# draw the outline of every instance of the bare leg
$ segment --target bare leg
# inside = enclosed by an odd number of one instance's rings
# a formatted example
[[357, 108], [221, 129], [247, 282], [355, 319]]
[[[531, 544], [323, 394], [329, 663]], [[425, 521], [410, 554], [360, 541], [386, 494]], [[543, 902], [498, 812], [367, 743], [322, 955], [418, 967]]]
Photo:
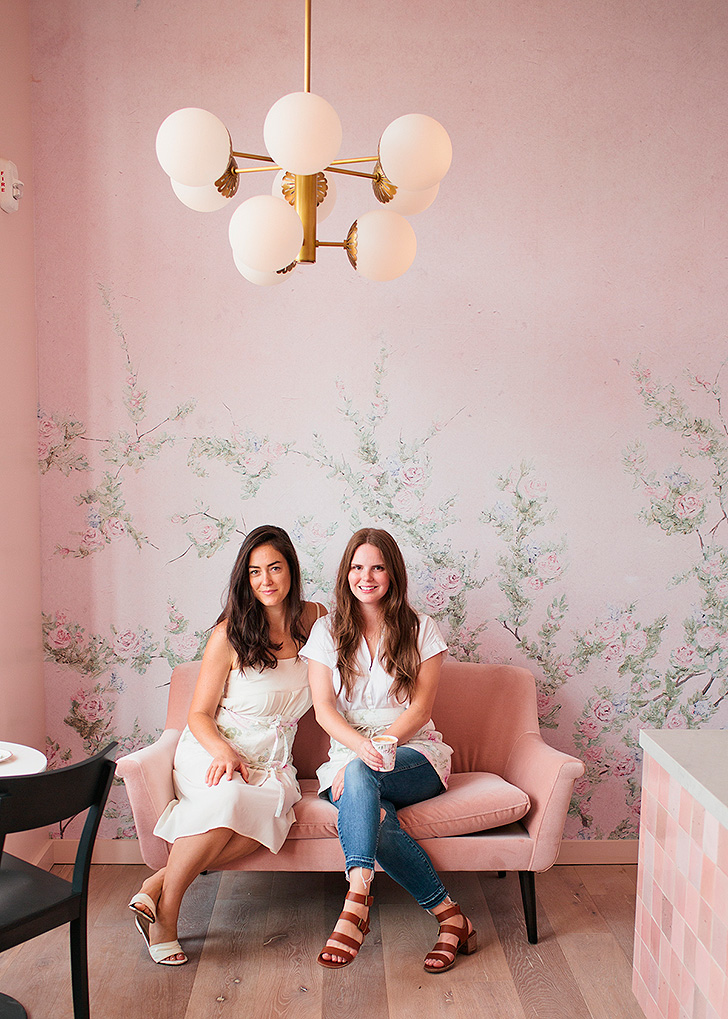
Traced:
[[[163, 874], [157, 906], [157, 922], [149, 927], [150, 941], [152, 945], [176, 940], [178, 917], [183, 896], [194, 879], [217, 860], [232, 838], [237, 836], [228, 828], [216, 828], [202, 834], [178, 838], [172, 845], [169, 858]], [[182, 959], [179, 955], [168, 957]], [[159, 877], [159, 872], [151, 880]]]
[[[352, 867], [348, 874], [350, 890], [363, 896], [368, 896], [373, 876], [373, 870]], [[321, 954], [321, 959], [342, 965], [358, 954], [358, 950], [350, 946], [348, 955], [344, 956], [337, 952], [337, 948], [341, 949], [341, 944], [336, 942], [336, 938], [332, 935]], [[353, 923], [340, 917], [335, 926], [334, 931], [354, 939], [361, 945], [364, 938], [363, 930]], [[361, 918], [365, 923], [368, 919], [369, 909], [367, 905], [347, 899], [344, 905], [344, 910]]]
[[218, 857], [209, 865], [210, 869], [221, 869], [241, 858], [248, 856], [260, 848], [261, 844], [250, 837], [241, 835], [235, 832], [231, 832], [231, 837], [227, 844], [223, 849]]

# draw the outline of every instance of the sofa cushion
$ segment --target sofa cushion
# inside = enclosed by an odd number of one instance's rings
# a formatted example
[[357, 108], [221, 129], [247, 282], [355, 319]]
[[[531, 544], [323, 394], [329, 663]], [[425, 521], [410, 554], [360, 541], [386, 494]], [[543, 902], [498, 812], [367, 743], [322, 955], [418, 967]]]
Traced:
[[[402, 826], [413, 838], [422, 839], [472, 833], [508, 824], [523, 817], [530, 808], [529, 798], [524, 792], [493, 773], [452, 774], [447, 791], [438, 796], [401, 809], [398, 814]], [[331, 803], [317, 796], [317, 781], [312, 779], [302, 779], [300, 783], [303, 799], [295, 805], [296, 820], [287, 837], [292, 839], [337, 837], [337, 810]]]
[[296, 818], [296, 823], [291, 827], [287, 839], [313, 839], [333, 837], [338, 838], [337, 821], [338, 811], [336, 807], [327, 800], [318, 796], [318, 781], [314, 779], [298, 779], [302, 794], [302, 800], [293, 805]]
[[522, 818], [531, 809], [528, 794], [494, 774], [481, 772], [454, 774], [450, 776], [447, 791], [437, 796], [401, 809], [398, 814], [402, 827], [414, 838], [421, 839], [464, 834], [481, 831], [507, 824]]

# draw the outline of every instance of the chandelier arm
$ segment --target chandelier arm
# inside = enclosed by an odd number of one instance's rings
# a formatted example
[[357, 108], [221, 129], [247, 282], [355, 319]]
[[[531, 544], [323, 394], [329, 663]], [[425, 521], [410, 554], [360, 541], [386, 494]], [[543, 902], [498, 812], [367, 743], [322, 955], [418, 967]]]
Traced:
[[376, 163], [378, 160], [378, 156], [374, 156], [372, 157], [361, 157], [346, 159], [341, 159], [333, 160], [330, 165], [331, 167], [344, 164], [348, 164], [370, 162]]
[[373, 180], [379, 179], [377, 174], [345, 169], [333, 165], [329, 165], [324, 172], [330, 172], [361, 177]]
[[270, 156], [266, 156], [255, 154], [233, 151], [231, 153], [233, 157], [243, 158], [272, 163], [275, 161]]
[[269, 166], [259, 167], [239, 168], [235, 168], [234, 173], [239, 174], [261, 172], [274, 172], [283, 169], [279, 166], [274, 164]]
[[348, 245], [346, 241], [339, 242], [327, 241], [322, 241], [316, 240], [316, 247], [339, 247], [344, 248]]

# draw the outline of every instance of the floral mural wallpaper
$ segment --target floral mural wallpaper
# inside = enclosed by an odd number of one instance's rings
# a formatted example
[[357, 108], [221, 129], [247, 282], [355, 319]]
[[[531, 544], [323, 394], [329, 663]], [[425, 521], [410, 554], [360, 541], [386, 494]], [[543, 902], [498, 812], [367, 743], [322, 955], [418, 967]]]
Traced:
[[[255, 288], [236, 273], [228, 248], [226, 213], [196, 214], [177, 203], [153, 154], [156, 127], [172, 109], [195, 104], [215, 111], [256, 152], [266, 110], [278, 96], [298, 88], [302, 2], [285, 0], [286, 16], [249, 0], [212, 5], [135, 0], [102, 7], [87, 0], [35, 0], [33, 23], [40, 388], [38, 465], [43, 478], [44, 616], [50, 763], [72, 761], [115, 738], [125, 753], [155, 739], [163, 722], [169, 672], [176, 664], [201, 658], [238, 545], [249, 528], [270, 520], [288, 528], [300, 553], [307, 596], [327, 602], [339, 556], [352, 530], [369, 523], [390, 529], [405, 552], [415, 605], [438, 619], [454, 659], [522, 664], [536, 675], [545, 739], [585, 760], [564, 833], [568, 839], [633, 839], [640, 823], [640, 728], [725, 726], [728, 722], [728, 432], [723, 391], [728, 392], [724, 319], [725, 238], [725, 178], [714, 169], [725, 135], [725, 59], [714, 26], [727, 16], [718, 3], [643, 5], [517, 2], [500, 11], [476, 2], [386, 5], [380, 0], [343, 7], [327, 0], [314, 3], [314, 84], [340, 111], [347, 151], [369, 150], [393, 117], [419, 108], [445, 123], [456, 155], [437, 202], [415, 222], [419, 248], [412, 271], [392, 284], [368, 284], [327, 251], [279, 288]], [[122, 786], [114, 787], [101, 832], [105, 839], [131, 839], [135, 830]], [[362, 187], [339, 187], [339, 232], [375, 202]], [[342, 40], [365, 40], [361, 81], [351, 87]], [[384, 81], [376, 89], [364, 71], [373, 63]], [[437, 80], [417, 72], [438, 60]], [[388, 37], [375, 30], [386, 9]]]

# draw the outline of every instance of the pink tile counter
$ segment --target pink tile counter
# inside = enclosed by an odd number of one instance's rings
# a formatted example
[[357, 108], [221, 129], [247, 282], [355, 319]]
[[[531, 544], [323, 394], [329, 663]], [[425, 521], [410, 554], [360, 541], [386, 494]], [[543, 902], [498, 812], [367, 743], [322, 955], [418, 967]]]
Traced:
[[633, 975], [633, 990], [647, 1019], [728, 1019], [728, 782], [728, 730], [648, 730], [639, 735], [644, 754]]

